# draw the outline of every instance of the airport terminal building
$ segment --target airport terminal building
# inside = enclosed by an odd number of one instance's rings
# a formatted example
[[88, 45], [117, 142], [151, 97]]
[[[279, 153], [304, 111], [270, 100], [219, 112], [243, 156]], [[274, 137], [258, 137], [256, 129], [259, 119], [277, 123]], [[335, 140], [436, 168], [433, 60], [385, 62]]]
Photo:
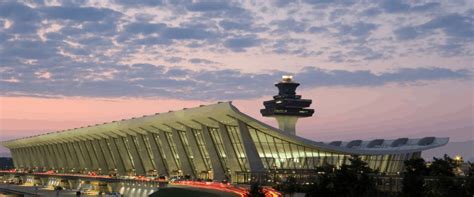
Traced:
[[349, 162], [348, 158], [352, 155], [358, 155], [374, 169], [387, 174], [403, 171], [403, 161], [415, 157], [421, 157], [421, 151], [445, 145], [449, 138], [426, 137], [418, 139], [399, 138], [387, 140], [383, 139], [321, 142], [311, 140], [299, 137], [295, 131], [295, 126], [297, 118], [313, 116], [314, 110], [308, 108], [312, 100], [303, 99], [294, 92], [298, 84], [288, 77], [276, 84], [280, 91], [273, 100], [264, 102], [265, 108], [261, 110], [262, 115], [276, 118], [279, 123], [279, 128], [275, 128], [259, 121], [241, 112], [230, 102], [225, 102], [134, 118], [61, 131], [2, 142], [1, 144], [10, 150], [16, 169], [30, 171], [52, 171], [60, 173], [87, 173], [94, 172], [98, 174], [125, 176], [187, 176], [195, 178], [244, 182], [254, 174], [277, 173], [291, 173], [310, 174], [319, 166], [330, 164], [336, 167]]

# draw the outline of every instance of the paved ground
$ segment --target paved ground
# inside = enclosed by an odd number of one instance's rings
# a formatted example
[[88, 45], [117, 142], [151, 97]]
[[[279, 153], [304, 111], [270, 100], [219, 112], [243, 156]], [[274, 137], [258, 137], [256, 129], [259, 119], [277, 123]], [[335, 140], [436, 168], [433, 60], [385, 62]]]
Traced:
[[164, 188], [160, 189], [156, 192], [150, 195], [150, 197], [237, 197], [237, 195], [233, 193], [224, 192], [213, 190], [196, 188], [188, 187], [170, 187], [168, 188]]
[[[56, 197], [57, 195], [56, 191], [45, 189], [47, 188], [42, 188], [38, 187], [37, 191], [34, 186], [24, 186], [8, 184], [0, 184], [0, 190], [4, 189], [17, 191], [22, 192], [23, 192], [25, 197], [30, 197], [35, 196], [35, 194], [39, 196], [50, 197]], [[75, 197], [76, 195], [76, 191], [68, 190], [70, 191], [66, 190], [65, 191], [61, 191], [59, 192], [59, 196], [63, 197]], [[81, 195], [84, 196], [88, 196], [86, 195]]]
[[[149, 196], [154, 197], [213, 197], [235, 197], [239, 196], [233, 193], [212, 190], [208, 189], [204, 189], [182, 186], [173, 186], [169, 188], [163, 188]], [[0, 184], [0, 195], [2, 190], [7, 191], [15, 191], [22, 192], [25, 197], [33, 197], [37, 196], [46, 197], [56, 197], [57, 195], [56, 191], [45, 188], [38, 187], [38, 189], [32, 186], [25, 186], [9, 184]], [[66, 190], [64, 191], [60, 191], [59, 196], [62, 197], [76, 197], [76, 190]], [[80, 195], [83, 196], [98, 196], [96, 195]]]

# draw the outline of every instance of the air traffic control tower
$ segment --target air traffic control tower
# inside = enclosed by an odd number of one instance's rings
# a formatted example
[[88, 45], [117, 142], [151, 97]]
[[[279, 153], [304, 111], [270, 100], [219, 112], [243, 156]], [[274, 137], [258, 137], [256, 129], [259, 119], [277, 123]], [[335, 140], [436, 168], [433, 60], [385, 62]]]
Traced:
[[292, 134], [295, 134], [295, 129], [298, 118], [305, 117], [310, 117], [314, 114], [314, 109], [308, 109], [312, 102], [312, 100], [308, 99], [301, 99], [301, 95], [296, 95], [296, 89], [300, 84], [294, 81], [292, 75], [282, 75], [282, 80], [275, 85], [279, 90], [278, 95], [274, 96], [274, 100], [264, 101], [265, 108], [260, 110], [261, 114], [266, 117], [275, 117], [279, 125], [279, 129]]

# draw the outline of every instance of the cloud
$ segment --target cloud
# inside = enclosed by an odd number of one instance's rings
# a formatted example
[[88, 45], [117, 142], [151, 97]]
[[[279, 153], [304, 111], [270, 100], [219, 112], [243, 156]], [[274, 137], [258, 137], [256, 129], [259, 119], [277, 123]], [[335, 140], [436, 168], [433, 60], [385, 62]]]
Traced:
[[0, 3], [0, 16], [3, 17], [8, 18], [16, 22], [22, 22], [37, 21], [38, 17], [38, 13], [28, 6], [26, 6], [22, 4], [14, 2], [4, 2]]
[[280, 20], [275, 20], [271, 22], [270, 21], [270, 25], [274, 25], [278, 28], [277, 29], [275, 33], [279, 33], [296, 32], [304, 32], [306, 29], [306, 23], [298, 21], [292, 18], [286, 18], [288, 19]]
[[223, 20], [219, 22], [219, 26], [220, 26], [226, 30], [246, 30], [251, 29], [251, 26], [252, 24], [246, 21], [239, 21], [227, 20]]
[[249, 35], [249, 36], [233, 38], [228, 39], [224, 42], [224, 46], [229, 49], [236, 52], [242, 52], [249, 48], [257, 46], [261, 43], [262, 40], [258, 38], [254, 35]]
[[185, 27], [170, 27], [165, 29], [161, 32], [161, 36], [168, 39], [174, 39], [178, 40], [185, 39], [206, 39], [214, 37], [214, 33], [208, 31], [204, 29], [191, 28]]
[[124, 31], [129, 33], [136, 34], [142, 34], [146, 35], [156, 33], [163, 29], [167, 27], [167, 25], [163, 23], [148, 23], [138, 22], [134, 22], [132, 23], [126, 24], [124, 27]]
[[45, 7], [42, 11], [46, 18], [54, 20], [55, 19], [67, 20], [80, 21], [99, 21], [103, 20], [108, 17], [117, 17], [121, 15], [121, 13], [114, 11], [110, 9], [99, 8], [89, 7], [70, 7], [54, 6], [49, 7]]
[[364, 38], [369, 36], [371, 32], [377, 29], [378, 25], [371, 23], [362, 22], [358, 22], [350, 25], [342, 24], [337, 26], [338, 34], [342, 36], [345, 35], [345, 36], [349, 35], [355, 37], [359, 37]]
[[218, 11], [227, 10], [232, 8], [232, 6], [226, 1], [207, 1], [202, 2], [196, 2], [188, 4], [186, 7], [188, 10], [196, 12], [201, 12]]
[[[88, 67], [84, 65], [77, 65], [75, 70], [61, 68], [51, 69], [28, 67], [11, 67], [2, 72], [5, 79], [17, 79], [13, 82], [8, 80], [0, 81], [1, 91], [1, 96], [28, 95], [42, 95], [49, 97], [79, 96], [84, 97], [142, 97], [146, 98], [157, 97], [212, 100], [252, 98], [275, 93], [271, 82], [278, 80], [285, 72], [276, 70], [260, 73], [248, 73], [231, 69], [205, 70], [191, 70], [180, 67], [168, 67], [149, 64], [133, 64], [129, 65], [102, 65], [98, 67]], [[434, 67], [426, 68], [404, 68], [393, 71], [376, 74], [368, 70], [349, 71], [343, 70], [329, 70], [313, 67], [307, 67], [294, 74], [304, 88], [312, 88], [334, 86], [349, 86], [353, 87], [368, 86], [379, 86], [391, 83], [409, 83], [430, 80], [463, 79], [472, 80], [471, 72], [464, 70], [454, 70]], [[255, 86], [255, 84], [268, 84], [268, 86]]]
[[382, 10], [388, 13], [395, 13], [416, 12], [422, 12], [430, 10], [436, 8], [440, 6], [440, 3], [436, 2], [428, 2], [423, 4], [413, 5], [409, 3], [402, 1], [382, 0], [383, 1], [379, 1], [379, 5]]
[[1, 50], [0, 55], [6, 57], [17, 57], [27, 59], [44, 59], [52, 57], [56, 55], [57, 51], [56, 49], [57, 43], [53, 42], [48, 42], [30, 41], [24, 40], [26, 41], [7, 42], [5, 43], [9, 46], [8, 50]]
[[[2, 80], [1, 89], [3, 95], [86, 96], [100, 97], [123, 96], [186, 98], [194, 97], [200, 99], [242, 98], [242, 93], [250, 97], [266, 94], [266, 89], [256, 89], [242, 80], [251, 83], [267, 83], [279, 78], [282, 71], [260, 73], [269, 63], [287, 67], [289, 71], [296, 71], [290, 65], [306, 65], [311, 62], [343, 68], [354, 65], [361, 65], [368, 69], [375, 67], [379, 70], [388, 70], [399, 62], [396, 58], [406, 54], [407, 44], [415, 45], [406, 59], [427, 57], [431, 53], [439, 53], [456, 58], [447, 59], [445, 68], [469, 68], [470, 62], [464, 61], [472, 53], [473, 11], [454, 2], [401, 2], [385, 1], [381, 3], [349, 0], [319, 1], [314, 0], [261, 2], [255, 1], [191, 1], [117, 0], [100, 4], [87, 0], [57, 0], [52, 7], [40, 1], [23, 1], [5, 0], [0, 2], [0, 68]], [[325, 81], [310, 81], [311, 76], [320, 76], [328, 80], [327, 85], [382, 85], [386, 83], [401, 83], [426, 79], [421, 76], [433, 75], [438, 80], [449, 78], [464, 78], [456, 75], [465, 71], [438, 68], [431, 70], [416, 70], [421, 75], [399, 82], [389, 79], [389, 73], [375, 74], [369, 71], [363, 72], [316, 69], [297, 72], [298, 77], [307, 80], [308, 87], [317, 87]], [[235, 59], [260, 56], [243, 71], [229, 69], [239, 67]], [[204, 66], [215, 71], [197, 70], [191, 66]], [[431, 60], [419, 60], [426, 65], [434, 65]], [[235, 87], [250, 89], [241, 93]], [[383, 60], [385, 65], [380, 68], [378, 61]], [[257, 70], [255, 74], [244, 73]]]
[[214, 1], [210, 1], [199, 1], [193, 2], [189, 1], [185, 2], [181, 2], [180, 5], [183, 5], [187, 11], [198, 13], [200, 13], [202, 16], [215, 18], [220, 17], [229, 19], [238, 18], [250, 18], [254, 15], [246, 9], [242, 8], [241, 4], [223, 0]]
[[120, 4], [126, 6], [138, 7], [143, 6], [158, 6], [163, 5], [163, 1], [159, 0], [113, 0], [116, 2], [114, 3]]
[[210, 60], [199, 58], [191, 58], [193, 59], [189, 59], [189, 62], [193, 64], [215, 64], [218, 63]]
[[303, 2], [316, 6], [322, 6], [337, 5], [341, 5], [348, 6], [352, 5], [358, 1], [352, 0], [303, 0]]
[[7, 32], [12, 33], [17, 33], [26, 34], [35, 33], [38, 27], [38, 24], [40, 20], [39, 13], [35, 10], [29, 7], [19, 3], [15, 2], [2, 1], [0, 4], [0, 18], [4, 18], [12, 21], [12, 27], [6, 30]]
[[474, 17], [471, 15], [463, 15], [456, 13], [437, 17], [425, 23], [418, 25], [408, 26], [402, 27], [398, 29], [394, 32], [398, 40], [411, 40], [422, 36], [426, 36], [436, 30], [440, 30], [444, 32], [448, 37], [453, 38], [467, 40], [472, 40], [474, 33]]

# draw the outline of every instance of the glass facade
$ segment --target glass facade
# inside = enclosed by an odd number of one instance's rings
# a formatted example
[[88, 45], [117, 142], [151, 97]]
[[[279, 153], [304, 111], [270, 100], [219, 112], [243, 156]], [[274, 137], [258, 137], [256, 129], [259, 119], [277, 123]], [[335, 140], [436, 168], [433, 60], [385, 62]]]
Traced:
[[[178, 151], [184, 150], [185, 155], [189, 163], [190, 171], [195, 172], [195, 177], [215, 177], [218, 171], [226, 176], [230, 173], [248, 173], [244, 178], [235, 175], [231, 175], [233, 181], [247, 180], [255, 170], [250, 166], [262, 165], [266, 173], [315, 173], [316, 168], [328, 164], [338, 168], [344, 164], [349, 164], [349, 159], [351, 155], [341, 152], [324, 150], [299, 143], [292, 139], [281, 135], [270, 130], [260, 130], [244, 123], [250, 135], [250, 141], [256, 146], [248, 146], [249, 142], [244, 142], [241, 128], [236, 125], [224, 124], [219, 127], [207, 127], [207, 129], [199, 129], [191, 128], [189, 132], [177, 130], [178, 139], [172, 132], [162, 131], [162, 135], [155, 133], [132, 135], [128, 137], [105, 138], [100, 140], [84, 140], [76, 144], [60, 143], [49, 145], [13, 149], [12, 153], [17, 166], [24, 168], [41, 167], [38, 169], [55, 169], [62, 168], [68, 170], [96, 169], [106, 167], [110, 169], [103, 169], [100, 173], [105, 174], [111, 169], [117, 170], [119, 168], [126, 173], [135, 172], [145, 172], [144, 176], [151, 171], [156, 172], [157, 162], [162, 162], [165, 169], [160, 169], [171, 175], [182, 175], [183, 167]], [[367, 155], [360, 155], [361, 159], [367, 162], [370, 168], [386, 173], [397, 173], [403, 169], [403, 161], [415, 157], [420, 157], [420, 151], [415, 153]], [[158, 153], [165, 162], [156, 159], [151, 148], [156, 145]], [[250, 161], [248, 151], [255, 151], [251, 154], [259, 156], [259, 161]], [[26, 157], [21, 157], [27, 153], [31, 155], [38, 155], [35, 161]], [[213, 161], [212, 154], [216, 155], [219, 166]], [[202, 158], [202, 163], [197, 164], [198, 158]], [[179, 140], [182, 142], [177, 144], [174, 140]], [[204, 139], [207, 135], [212, 139]], [[199, 150], [192, 150], [192, 146]], [[180, 144], [184, 147], [176, 147]]]
[[142, 137], [145, 145], [146, 152], [147, 154], [150, 159], [152, 166], [154, 167], [156, 166], [155, 162], [155, 158], [154, 158], [152, 153], [151, 151], [151, 147], [150, 142], [148, 136], [144, 135], [140, 136]]
[[[167, 159], [166, 155], [163, 150], [163, 145], [161, 140], [160, 139], [158, 134], [152, 133], [153, 138], [154, 142], [157, 146], [160, 156], [161, 154], [162, 159], [166, 161]], [[167, 162], [163, 162], [164, 167], [166, 168], [165, 171], [169, 171], [170, 167]]]
[[211, 161], [211, 159], [207, 150], [205, 142], [203, 137], [202, 130], [198, 129], [191, 129], [191, 131], [193, 134], [196, 140], [197, 145], [202, 158], [203, 158], [205, 167], [208, 170], [212, 170]]
[[224, 168], [225, 169], [229, 168], [227, 164], [227, 155], [225, 151], [224, 146], [220, 132], [218, 128], [209, 127], [208, 130], [212, 139], [213, 145], [217, 151], [220, 162]]
[[166, 140], [171, 150], [172, 155], [176, 165], [178, 169], [176, 170], [180, 170], [182, 169], [180, 160], [177, 149], [176, 145], [172, 137], [172, 133], [170, 132], [165, 132]]
[[249, 166], [243, 143], [242, 144], [242, 139], [240, 135], [240, 131], [239, 131], [237, 126], [226, 125], [226, 129], [230, 138], [231, 143], [236, 156], [239, 163], [239, 166], [242, 171], [246, 171], [249, 170]]
[[128, 141], [129, 143], [128, 139], [127, 139], [124, 137], [120, 137], [120, 139], [124, 142], [122, 143], [126, 146], [125, 147], [127, 154], [128, 157], [132, 167], [132, 169], [135, 169], [136, 165], [133, 158], [131, 153], [130, 151], [130, 147]]
[[194, 174], [198, 174], [197, 171], [195, 163], [195, 159], [193, 154], [191, 150], [191, 148], [189, 144], [188, 137], [185, 131], [182, 131], [178, 130], [177, 132], [179, 135], [181, 141], [183, 145], [184, 149], [185, 152], [189, 162], [192, 169], [190, 169], [196, 173]]

